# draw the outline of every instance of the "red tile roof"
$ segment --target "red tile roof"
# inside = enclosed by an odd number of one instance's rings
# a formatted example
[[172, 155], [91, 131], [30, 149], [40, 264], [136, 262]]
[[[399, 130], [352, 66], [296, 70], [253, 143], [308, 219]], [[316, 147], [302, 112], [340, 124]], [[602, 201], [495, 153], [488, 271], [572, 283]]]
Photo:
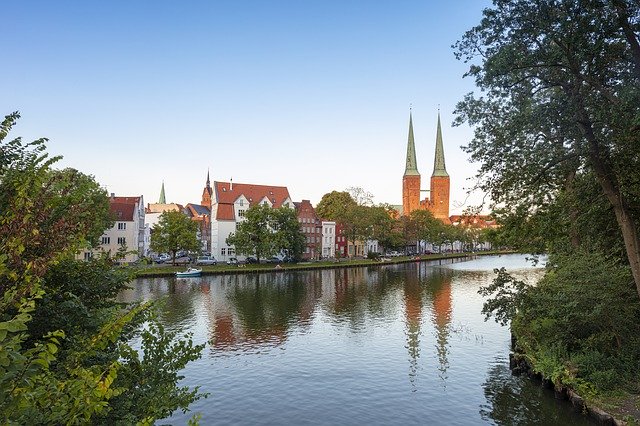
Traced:
[[215, 193], [215, 198], [214, 202], [218, 203], [216, 218], [218, 220], [235, 220], [233, 204], [242, 194], [249, 202], [249, 206], [253, 206], [263, 200], [266, 196], [275, 208], [280, 208], [287, 199], [291, 199], [287, 188], [280, 186], [259, 185], [238, 183], [220, 182], [215, 181], [213, 186]]
[[135, 208], [135, 204], [131, 203], [113, 202], [113, 200], [110, 204], [110, 211], [112, 215], [114, 220], [119, 221], [133, 221], [134, 214]]
[[135, 197], [120, 197], [112, 196], [114, 197], [110, 197], [111, 202], [122, 203], [131, 203], [131, 204], [140, 202], [140, 198], [139, 196]]

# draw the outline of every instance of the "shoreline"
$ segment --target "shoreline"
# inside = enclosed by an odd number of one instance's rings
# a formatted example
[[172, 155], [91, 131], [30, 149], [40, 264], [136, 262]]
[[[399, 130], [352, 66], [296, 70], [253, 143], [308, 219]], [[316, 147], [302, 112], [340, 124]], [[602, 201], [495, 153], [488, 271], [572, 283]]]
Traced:
[[[436, 254], [413, 256], [404, 256], [384, 261], [378, 261], [366, 259], [323, 262], [309, 262], [293, 264], [282, 263], [278, 269], [271, 264], [257, 264], [238, 266], [221, 265], [211, 266], [202, 266], [202, 276], [209, 275], [224, 275], [265, 273], [314, 270], [378, 266], [415, 262], [422, 262], [466, 258], [474, 258], [480, 256], [486, 256], [508, 254], [513, 254], [513, 251], [490, 251], [486, 252], [475, 252]], [[147, 278], [170, 277], [175, 276], [175, 272], [184, 271], [185, 265], [155, 266], [140, 267], [135, 272], [135, 278]]]

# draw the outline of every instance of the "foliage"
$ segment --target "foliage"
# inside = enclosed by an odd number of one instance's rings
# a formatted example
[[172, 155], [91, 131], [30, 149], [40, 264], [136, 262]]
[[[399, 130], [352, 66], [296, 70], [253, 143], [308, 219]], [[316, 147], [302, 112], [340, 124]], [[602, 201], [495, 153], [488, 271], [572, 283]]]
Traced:
[[301, 260], [305, 247], [305, 237], [302, 232], [300, 224], [298, 221], [296, 211], [286, 207], [282, 207], [273, 210], [274, 219], [273, 224], [277, 239], [276, 251], [285, 254], [296, 262]]
[[197, 223], [192, 220], [181, 212], [177, 211], [165, 211], [160, 216], [159, 221], [152, 229], [150, 246], [152, 250], [158, 253], [171, 253], [173, 263], [175, 263], [176, 253], [181, 250], [196, 252], [200, 250], [200, 244], [197, 238]]
[[339, 223], [344, 223], [347, 218], [347, 212], [351, 209], [358, 205], [349, 193], [345, 191], [341, 192], [337, 191], [333, 191], [330, 193], [324, 194], [321, 200], [318, 204], [315, 210], [319, 217], [323, 218], [323, 219], [335, 221]]
[[[593, 218], [592, 205], [596, 205], [608, 223], [612, 215], [618, 228], [613, 234], [621, 237], [616, 247], [622, 246], [640, 295], [640, 240], [638, 230], [640, 182], [637, 177], [640, 148], [638, 143], [640, 116], [640, 43], [637, 35], [640, 23], [640, 5], [636, 2], [617, 0], [606, 2], [595, 0], [495, 0], [493, 9], [485, 9], [483, 22], [467, 32], [455, 46], [459, 57], [472, 63], [466, 75], [474, 78], [483, 96], [469, 94], [457, 106], [458, 124], [466, 122], [475, 127], [474, 138], [465, 149], [481, 165], [478, 173], [479, 185], [515, 226], [517, 216], [524, 225], [520, 231], [535, 234], [538, 248], [552, 244], [545, 235], [560, 234], [574, 248], [587, 246], [577, 229], [585, 218]], [[599, 220], [605, 228], [597, 229], [603, 237], [611, 227]], [[600, 209], [603, 201], [607, 209]]]
[[295, 260], [300, 260], [304, 248], [305, 238], [301, 231], [295, 210], [285, 207], [274, 209], [267, 205], [257, 204], [248, 209], [245, 213], [245, 219], [237, 224], [236, 231], [229, 236], [226, 241], [229, 246], [234, 246], [238, 254], [255, 255], [258, 260], [273, 256], [279, 253], [284, 253], [290, 256]]
[[482, 289], [482, 294], [498, 293], [496, 297], [485, 304], [483, 312], [488, 315], [492, 311], [497, 320], [503, 324], [512, 319], [512, 328], [518, 339], [518, 345], [531, 360], [535, 368], [547, 376], [567, 384], [574, 384], [583, 387], [594, 386], [590, 391], [606, 391], [622, 385], [633, 391], [639, 391], [640, 383], [637, 376], [637, 367], [640, 361], [640, 301], [635, 290], [629, 268], [617, 260], [599, 252], [580, 252], [569, 255], [555, 255], [550, 258], [549, 270], [543, 279], [534, 287], [528, 286], [501, 270], [495, 283]]
[[[60, 424], [97, 423], [119, 407], [118, 397], [129, 393], [137, 384], [124, 382], [121, 375], [129, 366], [123, 356], [127, 340], [148, 316], [149, 305], [126, 307], [115, 302], [114, 297], [126, 284], [130, 277], [126, 270], [114, 268], [107, 257], [86, 263], [72, 259], [78, 249], [93, 242], [110, 224], [108, 196], [92, 178], [70, 169], [57, 171], [50, 168], [57, 158], [49, 158], [45, 151], [44, 138], [24, 145], [20, 138], [4, 141], [19, 115], [15, 113], [6, 117], [0, 128], [0, 291], [0, 422], [19, 424]], [[199, 396], [192, 394], [187, 397], [175, 393], [177, 378], [168, 375], [162, 386], [155, 389], [159, 400], [168, 411], [185, 406]], [[178, 343], [157, 360], [156, 368], [163, 371], [175, 360], [198, 356], [200, 348], [187, 343]], [[142, 406], [134, 421], [155, 420], [158, 412]], [[141, 349], [152, 354], [157, 345], [152, 342]]]

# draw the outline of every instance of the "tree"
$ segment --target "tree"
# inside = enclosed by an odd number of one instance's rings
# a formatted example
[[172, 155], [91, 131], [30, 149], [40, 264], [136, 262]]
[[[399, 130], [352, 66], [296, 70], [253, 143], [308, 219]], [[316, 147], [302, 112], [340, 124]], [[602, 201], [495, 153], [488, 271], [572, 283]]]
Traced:
[[[476, 128], [474, 139], [466, 148], [473, 160], [481, 162], [479, 174], [480, 187], [490, 193], [494, 202], [508, 211], [526, 211], [527, 217], [539, 211], [551, 211], [560, 197], [575, 198], [575, 183], [594, 182], [613, 213], [623, 242], [626, 259], [632, 271], [637, 290], [640, 295], [640, 242], [638, 227], [640, 183], [636, 178], [640, 162], [640, 43], [638, 38], [640, 7], [639, 3], [622, 0], [599, 1], [595, 0], [494, 0], [494, 7], [484, 11], [484, 19], [456, 44], [457, 55], [468, 61], [480, 60], [480, 64], [473, 64], [466, 75], [474, 77], [483, 97], [468, 95], [457, 107], [458, 123], [467, 122]], [[588, 211], [591, 200], [579, 199], [577, 203], [567, 204], [564, 213], [571, 228], [579, 222], [578, 216]], [[581, 245], [576, 232], [569, 229], [570, 242], [575, 248]]]
[[343, 192], [333, 191], [324, 195], [315, 210], [318, 216], [324, 219], [335, 221], [339, 223], [344, 223], [347, 217], [347, 212], [352, 208], [356, 206], [357, 204], [348, 192], [344, 191]]
[[300, 227], [295, 210], [284, 206], [272, 211], [274, 218], [273, 223], [277, 238], [276, 251], [284, 253], [290, 258], [297, 262], [301, 260], [305, 245], [305, 237]]
[[175, 263], [176, 253], [181, 250], [190, 251], [200, 251], [200, 244], [197, 238], [197, 224], [184, 214], [178, 211], [165, 211], [160, 215], [159, 222], [152, 228], [150, 249], [158, 253], [167, 252], [172, 254], [172, 262]]
[[258, 261], [263, 258], [275, 255], [278, 250], [278, 242], [274, 236], [274, 231], [275, 226], [272, 208], [267, 205], [257, 204], [248, 209], [245, 213], [245, 219], [236, 225], [236, 232], [231, 234], [226, 240], [227, 245], [234, 246], [237, 253], [247, 255], [255, 255]]
[[[116, 418], [110, 416], [121, 408], [126, 395], [127, 403], [140, 408], [128, 417], [127, 423], [151, 422], [179, 408], [186, 409], [189, 403], [201, 397], [196, 389], [189, 395], [176, 391], [179, 376], [170, 376], [182, 365], [174, 361], [198, 357], [203, 346], [193, 346], [190, 340], [173, 340], [173, 335], [152, 327], [141, 334], [155, 336], [142, 343], [142, 352], [155, 355], [153, 368], [167, 373], [163, 381], [145, 385], [148, 392], [155, 394], [155, 407], [145, 404], [141, 397], [133, 393], [147, 378], [138, 374], [138, 380], [123, 380], [132, 368], [131, 347], [126, 343], [144, 321], [149, 319], [150, 305], [123, 306], [113, 298], [132, 278], [126, 269], [114, 268], [111, 260], [106, 258], [85, 263], [72, 259], [78, 249], [93, 241], [110, 225], [108, 196], [92, 178], [71, 169], [60, 171], [51, 169], [58, 157], [48, 158], [43, 139], [24, 144], [19, 137], [5, 143], [6, 137], [20, 115], [15, 113], [6, 117], [0, 126], [0, 291], [0, 420], [8, 424], [31, 424], [114, 423]], [[175, 342], [174, 346], [164, 347], [156, 342], [166, 337]]]

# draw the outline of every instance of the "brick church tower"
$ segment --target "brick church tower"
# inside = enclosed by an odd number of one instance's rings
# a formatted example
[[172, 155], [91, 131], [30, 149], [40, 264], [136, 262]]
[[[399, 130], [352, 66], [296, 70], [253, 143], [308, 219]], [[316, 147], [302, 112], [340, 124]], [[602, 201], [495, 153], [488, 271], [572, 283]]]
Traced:
[[409, 133], [407, 151], [405, 172], [403, 178], [403, 215], [408, 215], [413, 211], [418, 209], [431, 211], [435, 218], [439, 219], [445, 223], [449, 223], [450, 177], [446, 170], [440, 118], [440, 114], [438, 114], [434, 168], [430, 183], [430, 198], [420, 200], [420, 194], [421, 178], [417, 168], [415, 145], [411, 113], [410, 112]]
[[430, 184], [431, 204], [429, 209], [438, 220], [449, 221], [450, 180], [450, 177], [446, 170], [441, 127], [440, 118], [440, 114], [438, 113], [437, 131], [434, 164], [434, 170], [432, 175]]
[[210, 183], [209, 172], [208, 170], [206, 185], [203, 191], [201, 203], [201, 205], [208, 207], [210, 210], [211, 206], [211, 201], [212, 189]]
[[420, 192], [421, 178], [417, 168], [416, 156], [411, 111], [410, 114], [409, 130], [405, 172], [403, 178], [403, 214], [407, 215], [412, 211], [420, 207]]

